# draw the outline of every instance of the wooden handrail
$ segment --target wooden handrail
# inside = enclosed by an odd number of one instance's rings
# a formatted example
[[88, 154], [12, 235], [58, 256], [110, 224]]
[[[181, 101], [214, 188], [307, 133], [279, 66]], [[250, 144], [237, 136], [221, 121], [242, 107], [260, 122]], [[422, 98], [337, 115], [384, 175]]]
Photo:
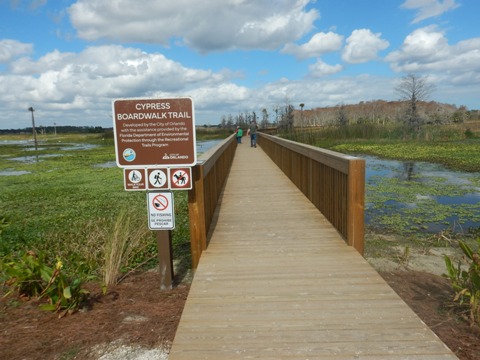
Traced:
[[188, 199], [190, 226], [190, 237], [192, 260], [192, 268], [196, 269], [202, 252], [207, 248], [207, 237], [219, 199], [234, 157], [237, 144], [234, 133], [222, 142], [208, 151], [200, 155], [195, 166], [192, 169], [192, 188], [188, 193]]
[[360, 254], [364, 254], [364, 204], [365, 182], [365, 160], [355, 157], [316, 147], [295, 142], [259, 132], [258, 143], [267, 154], [333, 225], [349, 245], [354, 247]]
[[[362, 159], [264, 134], [259, 133], [259, 144], [267, 154], [322, 213], [340, 233], [347, 243], [363, 255], [364, 249], [364, 213], [365, 161]], [[188, 194], [190, 226], [190, 236], [192, 260], [192, 268], [196, 269], [202, 252], [208, 247], [208, 235], [219, 199], [233, 160], [237, 145], [233, 134], [215, 147], [201, 155], [192, 170], [192, 188]]]

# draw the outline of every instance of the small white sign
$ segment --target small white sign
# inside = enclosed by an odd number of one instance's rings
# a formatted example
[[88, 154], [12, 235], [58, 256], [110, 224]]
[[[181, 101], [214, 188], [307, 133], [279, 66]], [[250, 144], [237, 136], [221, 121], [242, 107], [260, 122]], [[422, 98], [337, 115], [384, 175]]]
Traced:
[[173, 230], [175, 227], [173, 196], [173, 193], [170, 191], [165, 191], [161, 192], [147, 192], [147, 205], [149, 221], [149, 230]]

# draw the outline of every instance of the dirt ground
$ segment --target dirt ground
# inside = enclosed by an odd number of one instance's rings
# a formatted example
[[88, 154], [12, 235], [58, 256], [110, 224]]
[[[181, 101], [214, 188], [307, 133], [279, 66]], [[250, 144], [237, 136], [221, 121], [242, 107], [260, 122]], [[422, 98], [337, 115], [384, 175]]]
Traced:
[[480, 327], [470, 327], [467, 321], [458, 315], [450, 305], [453, 297], [451, 287], [447, 279], [437, 275], [424, 272], [414, 271], [397, 271], [393, 272], [381, 272], [380, 274], [397, 293], [457, 356], [460, 360], [476, 360], [480, 359]]
[[[110, 290], [104, 297], [99, 286], [93, 284], [89, 286], [90, 300], [87, 308], [74, 314], [59, 319], [58, 315], [40, 310], [37, 303], [13, 301], [9, 298], [0, 298], [0, 359], [46, 360], [51, 359], [112, 359], [106, 354], [118, 353], [117, 359], [123, 358], [120, 350], [141, 353], [144, 357], [137, 356], [129, 359], [165, 359], [172, 342], [189, 290], [189, 285], [182, 284], [169, 291], [160, 291], [160, 277], [158, 273], [150, 271], [130, 277]], [[156, 349], [148, 357], [142, 349]]]
[[[188, 284], [182, 284], [170, 291], [161, 291], [159, 274], [155, 272], [147, 272], [130, 277], [109, 291], [107, 295], [102, 296], [100, 288], [93, 285], [89, 287], [91, 298], [88, 308], [69, 316], [59, 319], [57, 315], [39, 310], [35, 302], [23, 302], [10, 298], [0, 298], [0, 359], [23, 359], [27, 360], [38, 359], [100, 359], [104, 360], [123, 359], [168, 359], [168, 352], [189, 291]], [[457, 316], [448, 306], [452, 296], [448, 282], [440, 276], [418, 271], [397, 271], [381, 271], [382, 276], [391, 286], [444, 342], [455, 352], [460, 359], [469, 360], [480, 359], [480, 329], [471, 327]]]

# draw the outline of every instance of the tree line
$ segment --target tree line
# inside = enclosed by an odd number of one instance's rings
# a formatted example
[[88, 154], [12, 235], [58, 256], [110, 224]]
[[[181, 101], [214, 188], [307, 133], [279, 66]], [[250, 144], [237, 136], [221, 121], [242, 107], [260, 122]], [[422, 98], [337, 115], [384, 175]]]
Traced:
[[304, 110], [305, 103], [299, 104], [299, 109], [286, 101], [286, 105], [274, 107], [270, 114], [266, 109], [262, 109], [258, 116], [255, 111], [247, 112], [242, 112], [236, 115], [226, 115], [222, 117], [220, 127], [230, 128], [236, 126], [246, 127], [253, 120], [257, 122], [261, 128], [275, 127], [279, 130], [287, 131], [295, 127], [310, 127], [334, 125], [339, 126], [345, 126], [351, 124], [362, 124], [371, 123], [385, 125], [391, 123], [401, 124], [410, 131], [417, 131], [423, 124], [439, 124], [462, 123], [469, 120], [480, 120], [480, 110], [468, 110], [466, 106], [458, 106], [426, 100], [435, 88], [428, 82], [428, 78], [409, 73], [401, 79], [395, 90], [399, 96], [399, 100], [393, 101], [376, 100], [372, 101], [363, 101], [357, 104], [340, 104], [328, 107], [320, 107]]
[[[35, 129], [37, 134], [43, 135], [50, 134], [48, 135], [57, 134], [77, 134], [81, 133], [88, 134], [92, 134], [96, 133], [100, 134], [105, 133], [109, 131], [113, 131], [113, 128], [105, 128], [98, 126], [36, 126]], [[30, 127], [28, 127], [21, 129], [0, 129], [0, 134], [32, 134], [34, 128]]]
[[230, 114], [222, 116], [220, 124], [220, 127], [225, 128], [232, 128], [238, 126], [245, 128], [253, 121], [254, 121], [262, 128], [276, 127], [280, 129], [289, 130], [293, 128], [295, 124], [295, 107], [288, 103], [284, 106], [278, 106], [273, 108], [270, 114], [266, 108], [264, 108], [260, 111], [260, 115], [259, 117], [255, 111], [248, 112], [250, 111], [241, 112], [235, 115]]

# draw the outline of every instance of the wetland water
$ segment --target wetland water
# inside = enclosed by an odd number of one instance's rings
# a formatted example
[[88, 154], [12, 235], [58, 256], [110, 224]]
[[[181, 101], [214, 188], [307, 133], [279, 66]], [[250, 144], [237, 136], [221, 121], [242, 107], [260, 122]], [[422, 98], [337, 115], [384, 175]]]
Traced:
[[449, 170], [441, 165], [423, 162], [408, 162], [380, 159], [376, 157], [359, 155], [366, 160], [366, 184], [365, 215], [366, 225], [393, 231], [412, 232], [430, 232], [435, 233], [448, 229], [459, 232], [463, 232], [480, 226], [480, 173], [469, 173]]
[[[365, 215], [366, 225], [384, 230], [398, 232], [437, 232], [447, 229], [458, 231], [466, 231], [470, 228], [480, 228], [480, 173], [468, 173], [449, 170], [440, 165], [423, 162], [407, 162], [381, 159], [371, 156], [356, 155], [366, 159], [366, 182]], [[15, 163], [30, 164], [36, 162], [32, 141], [16, 142], [17, 143], [1, 141], [0, 145], [18, 145], [23, 147], [25, 151], [24, 156], [16, 157], [4, 155], [5, 159], [11, 160], [11, 167], [0, 169], [0, 176], [22, 176], [30, 174], [28, 170], [15, 168]], [[54, 156], [61, 156], [57, 151], [87, 150], [97, 145], [84, 144], [62, 143], [51, 147], [52, 153], [44, 152], [49, 148], [42, 146], [42, 154], [38, 156], [40, 160]], [[211, 140], [207, 141], [197, 141], [197, 154], [203, 153], [218, 144], [221, 140]], [[115, 167], [117, 163], [113, 160], [105, 163], [93, 165], [97, 167]]]
[[[20, 157], [13, 157], [5, 156], [6, 159], [15, 162], [20, 162], [26, 164], [32, 164], [36, 163], [35, 147], [33, 145], [32, 141], [22, 140], [24, 141], [14, 141], [2, 140], [0, 142], [0, 146], [5, 145], [15, 145], [23, 147], [25, 154]], [[61, 143], [59, 144], [55, 144], [55, 147], [42, 146], [39, 150], [43, 152], [50, 150], [57, 151], [63, 151], [86, 150], [94, 148], [100, 145], [76, 143]], [[196, 141], [197, 154], [205, 152], [222, 141], [223, 140], [208, 140], [206, 141]], [[0, 169], [0, 176], [15, 176], [28, 174], [31, 172], [24, 170], [18, 171], [12, 168]], [[108, 162], [94, 165], [95, 167], [104, 168], [115, 167], [117, 166], [115, 160], [113, 160]], [[56, 153], [52, 154], [46, 154], [45, 153], [38, 155], [39, 160], [51, 157], [65, 156], [63, 154]]]

